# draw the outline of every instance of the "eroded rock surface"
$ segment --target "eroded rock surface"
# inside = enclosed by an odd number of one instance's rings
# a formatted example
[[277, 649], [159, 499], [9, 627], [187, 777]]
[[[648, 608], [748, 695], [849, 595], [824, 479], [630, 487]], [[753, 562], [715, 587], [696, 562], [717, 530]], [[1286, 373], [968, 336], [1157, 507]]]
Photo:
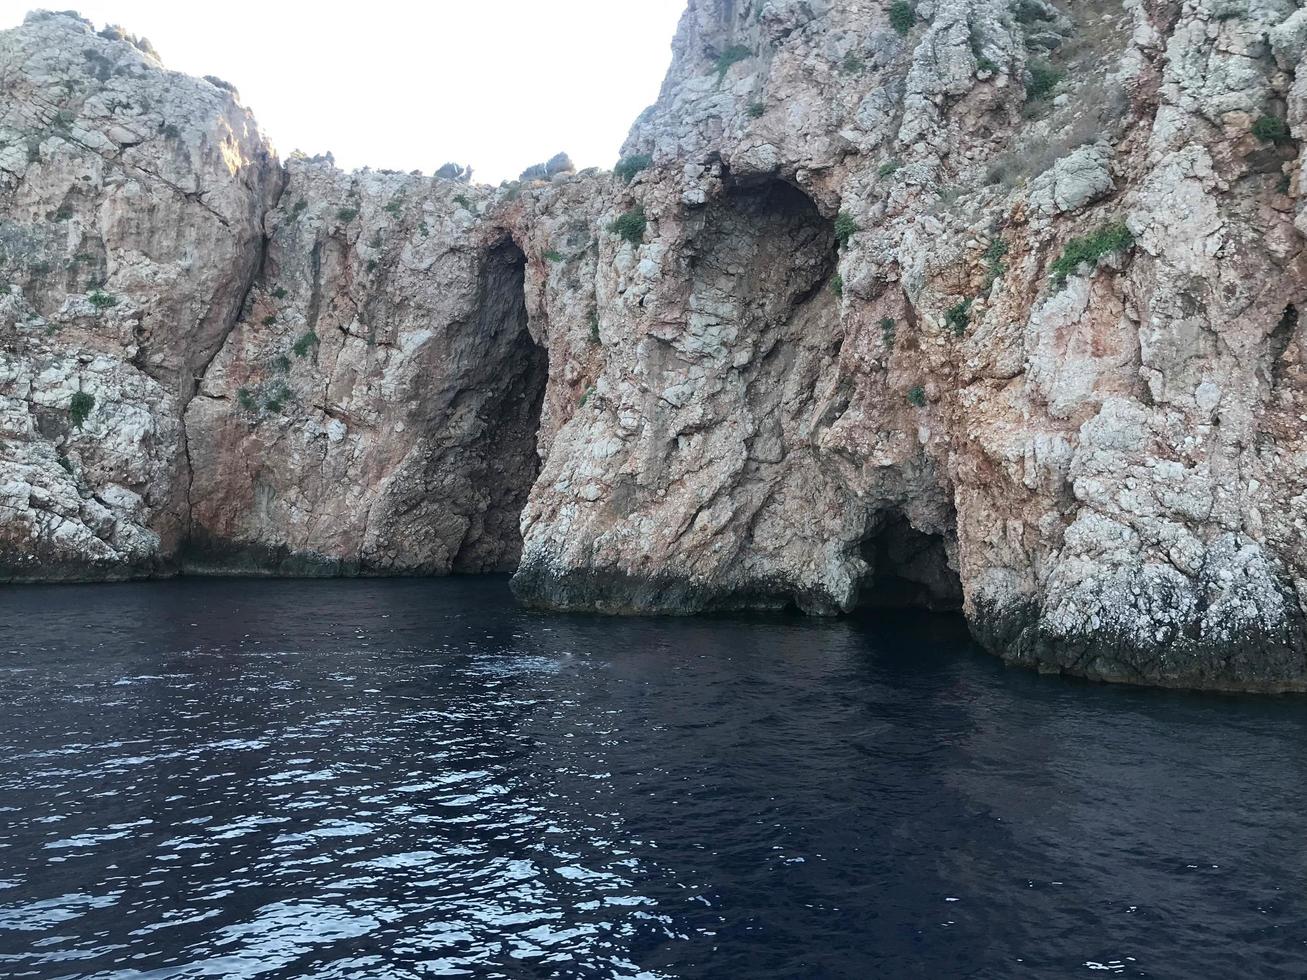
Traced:
[[148, 48], [68, 14], [37, 13], [17, 29], [0, 33], [0, 289], [0, 515], [0, 578], [15, 580], [117, 578], [168, 570], [189, 526], [187, 445], [181, 415], [206, 368], [227, 336], [260, 262], [263, 213], [276, 197], [283, 176], [261, 134], [231, 88], [167, 71]]
[[432, 176], [338, 171], [326, 160], [276, 160], [228, 88], [166, 73], [150, 51], [64, 15], [39, 15], [0, 37], [5, 97], [0, 168], [6, 296], [0, 297], [0, 573], [11, 579], [114, 577], [171, 570], [397, 574], [512, 569], [523, 600], [552, 608], [671, 612], [794, 605], [820, 615], [886, 602], [963, 609], [981, 641], [1013, 662], [1107, 680], [1220, 689], [1307, 690], [1307, 346], [1302, 137], [1307, 133], [1307, 13], [1291, 0], [918, 0], [909, 19], [890, 2], [690, 0], [659, 101], [637, 120], [616, 173], [574, 172], [563, 155], [498, 190], [469, 183], [458, 166]]
[[[607, 351], [597, 397], [564, 431], [526, 510], [521, 594], [544, 605], [652, 610], [794, 603], [823, 613], [874, 600], [887, 576], [914, 602], [942, 605], [959, 595], [978, 636], [1002, 656], [1036, 667], [1113, 680], [1212, 688], [1301, 689], [1307, 686], [1307, 564], [1299, 316], [1305, 283], [1298, 218], [1301, 16], [1294, 3], [1216, 6], [1148, 2], [1009, 5], [1001, 0], [923, 1], [905, 34], [891, 27], [888, 6], [772, 2], [760, 5], [692, 2], [675, 44], [675, 62], [658, 104], [638, 121], [625, 152], [653, 157], [627, 193], [648, 212], [651, 232], [614, 290], [631, 326]], [[723, 358], [700, 342], [701, 318], [675, 298], [697, 280], [704, 221], [736, 187], [764, 179], [789, 183], [828, 221], [842, 212], [854, 222], [825, 302], [839, 319], [805, 324], [798, 349], [777, 344], [731, 304], [749, 305], [757, 278], [741, 268], [717, 288], [731, 348]], [[910, 570], [890, 539], [907, 525], [925, 566]], [[752, 380], [781, 349], [783, 394]], [[726, 403], [718, 392], [738, 377], [746, 397]]]

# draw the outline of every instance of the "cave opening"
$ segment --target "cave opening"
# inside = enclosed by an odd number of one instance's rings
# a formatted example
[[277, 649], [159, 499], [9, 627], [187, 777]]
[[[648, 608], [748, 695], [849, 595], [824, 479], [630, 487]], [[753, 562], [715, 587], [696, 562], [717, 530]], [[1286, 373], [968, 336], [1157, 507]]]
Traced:
[[916, 528], [900, 512], [878, 515], [868, 534], [860, 544], [860, 556], [868, 567], [859, 590], [858, 605], [863, 608], [917, 608], [935, 611], [959, 611], [963, 605], [963, 589], [958, 571], [950, 561], [948, 543], [944, 534], [924, 532]]
[[510, 572], [517, 568], [522, 548], [520, 517], [541, 467], [537, 438], [548, 375], [548, 355], [530, 331], [525, 288], [526, 257], [521, 248], [507, 235], [487, 250], [480, 274], [478, 302], [473, 334], [482, 350], [471, 363], [487, 366], [492, 373], [477, 386], [486, 394], [478, 409], [481, 472], [475, 482], [481, 497], [479, 513], [453, 561], [451, 570], [457, 573]]

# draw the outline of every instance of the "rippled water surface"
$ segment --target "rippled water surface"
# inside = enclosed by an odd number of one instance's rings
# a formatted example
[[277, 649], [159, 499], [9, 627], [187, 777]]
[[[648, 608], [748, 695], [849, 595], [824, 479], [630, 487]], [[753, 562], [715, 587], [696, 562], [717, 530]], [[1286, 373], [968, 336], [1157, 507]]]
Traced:
[[1307, 702], [1193, 696], [1100, 687], [1008, 670], [970, 645], [954, 620], [622, 619], [541, 615], [514, 608], [504, 581], [200, 582], [0, 590], [0, 977], [604, 977], [1304, 977], [1307, 965]]

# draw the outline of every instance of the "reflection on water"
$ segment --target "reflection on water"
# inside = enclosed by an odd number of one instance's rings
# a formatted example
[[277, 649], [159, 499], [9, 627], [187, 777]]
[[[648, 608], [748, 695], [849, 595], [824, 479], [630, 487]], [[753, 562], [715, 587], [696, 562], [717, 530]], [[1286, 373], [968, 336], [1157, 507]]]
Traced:
[[1204, 697], [1106, 688], [1012, 672], [970, 646], [953, 619], [815, 622], [793, 619], [619, 620], [547, 616], [514, 609], [502, 579], [378, 582], [194, 582], [4, 590], [0, 610], [0, 975], [11, 977], [433, 977], [1302, 976], [1307, 973], [1307, 772], [1307, 701]]

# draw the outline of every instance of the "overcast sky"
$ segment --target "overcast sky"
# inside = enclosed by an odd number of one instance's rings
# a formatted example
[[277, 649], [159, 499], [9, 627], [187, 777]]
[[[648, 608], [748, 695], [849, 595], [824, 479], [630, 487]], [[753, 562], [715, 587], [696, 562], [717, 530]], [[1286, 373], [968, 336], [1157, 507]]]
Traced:
[[[226, 0], [216, 4], [189, 0], [47, 0], [48, 9], [73, 7], [100, 27], [109, 22], [150, 39], [168, 67], [195, 75], [214, 74], [234, 84], [278, 151], [333, 152], [339, 166], [432, 171], [448, 160], [473, 165], [478, 180], [493, 182], [516, 177], [527, 166], [566, 150], [578, 166], [612, 166], [633, 119], [654, 100], [670, 60], [670, 43], [685, 0], [365, 0], [306, 3], [277, 0]], [[37, 1], [0, 0], [0, 28], [16, 26]]]

